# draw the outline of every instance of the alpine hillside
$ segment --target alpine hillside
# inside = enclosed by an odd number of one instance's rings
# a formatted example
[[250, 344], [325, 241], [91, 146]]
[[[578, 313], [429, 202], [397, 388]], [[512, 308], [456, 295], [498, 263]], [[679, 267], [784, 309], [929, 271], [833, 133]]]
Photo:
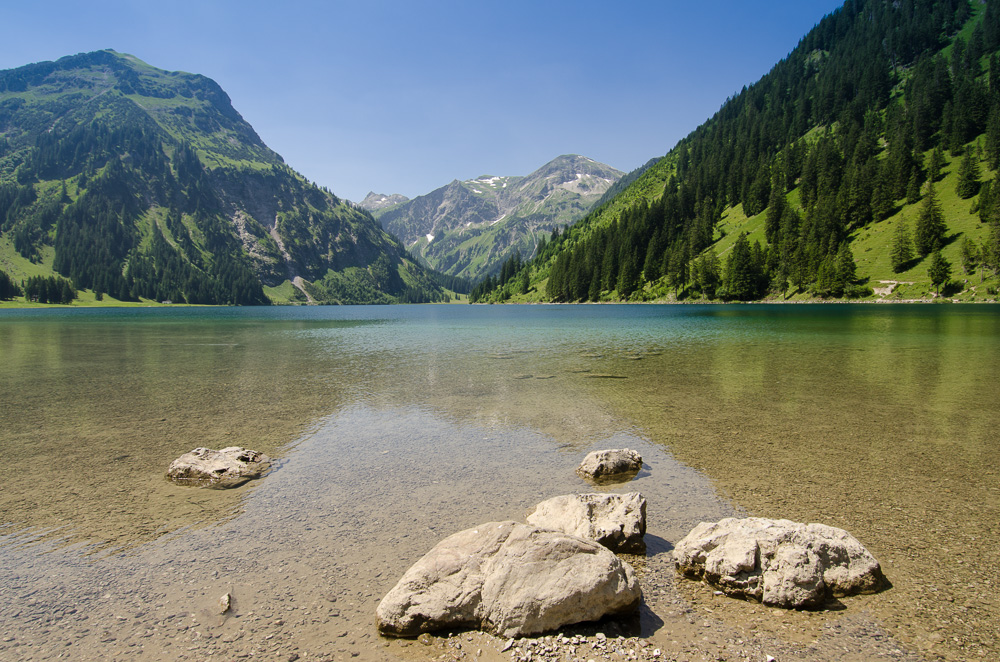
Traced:
[[476, 287], [472, 300], [633, 301], [869, 299], [880, 300], [996, 300], [1000, 258], [1000, 82], [1000, 3], [964, 0], [850, 0], [812, 29], [792, 52], [761, 79], [725, 101], [720, 110], [652, 165], [637, 172], [634, 180], [544, 247], [532, 260]]
[[106, 49], [0, 72], [0, 271], [19, 290], [18, 282], [64, 281], [96, 298], [224, 304], [259, 304], [294, 301], [360, 303], [436, 300], [444, 296], [443, 288], [368, 213], [304, 179], [267, 146], [233, 107], [220, 86], [204, 76], [159, 70], [131, 56]]
[[563, 155], [551, 161], [527, 176], [482, 176], [474, 180], [455, 181], [432, 192], [387, 209], [378, 216], [384, 228], [399, 238], [412, 253], [431, 267], [443, 273], [475, 280], [499, 271], [503, 262], [517, 255], [528, 257], [534, 254], [540, 239], [547, 236], [558, 226], [573, 224], [625, 173], [583, 156]]

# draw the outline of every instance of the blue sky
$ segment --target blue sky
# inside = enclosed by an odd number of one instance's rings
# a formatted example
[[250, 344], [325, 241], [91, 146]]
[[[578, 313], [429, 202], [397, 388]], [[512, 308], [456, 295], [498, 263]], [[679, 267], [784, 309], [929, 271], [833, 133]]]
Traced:
[[823, 17], [841, 5], [840, 0], [699, 1], [510, 1], [500, 2], [389, 0], [280, 2], [185, 0], [154, 4], [144, 0], [57, 0], [0, 8], [0, 70], [106, 47], [132, 54], [158, 68], [204, 74], [218, 82], [265, 142], [299, 172], [343, 197], [358, 201], [370, 190], [417, 197], [451, 181], [485, 175], [524, 175], [561, 154], [577, 152], [627, 172], [662, 154], [716, 111], [727, 98], [761, 77]]

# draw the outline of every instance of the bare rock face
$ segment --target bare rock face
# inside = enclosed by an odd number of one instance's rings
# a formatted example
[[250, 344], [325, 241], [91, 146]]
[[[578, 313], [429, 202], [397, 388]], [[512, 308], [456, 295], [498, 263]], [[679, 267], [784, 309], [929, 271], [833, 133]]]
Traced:
[[614, 552], [645, 553], [646, 510], [647, 500], [638, 492], [624, 494], [583, 494], [558, 496], [540, 503], [527, 519], [528, 523], [538, 527], [552, 529], [597, 542]]
[[701, 578], [731, 596], [755, 599], [767, 605], [789, 608], [819, 607], [832, 597], [878, 592], [889, 585], [877, 561], [852, 535], [842, 529], [820, 524], [806, 524], [760, 518], [728, 518], [715, 523], [702, 522], [677, 544], [673, 552], [678, 571], [691, 578]]
[[395, 636], [416, 636], [424, 632], [457, 627], [475, 627], [498, 636], [515, 637], [550, 631], [568, 624], [598, 620], [607, 615], [635, 611], [642, 597], [632, 567], [595, 542], [562, 533], [508, 521], [487, 523], [447, 537], [411, 567], [383, 599], [376, 610], [378, 631]]
[[230, 447], [219, 450], [197, 448], [177, 458], [169, 465], [167, 477], [178, 484], [219, 489], [236, 487], [254, 478], [258, 478], [266, 472], [270, 466], [270, 458], [260, 452], [239, 447]]
[[604, 477], [625, 475], [636, 473], [642, 468], [642, 456], [636, 451], [627, 449], [613, 449], [594, 451], [588, 454], [577, 469], [578, 473], [588, 478], [597, 479]]

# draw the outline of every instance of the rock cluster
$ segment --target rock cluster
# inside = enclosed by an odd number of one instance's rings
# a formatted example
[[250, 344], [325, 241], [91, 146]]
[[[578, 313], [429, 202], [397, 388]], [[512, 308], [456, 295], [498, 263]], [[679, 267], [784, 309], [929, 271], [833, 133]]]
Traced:
[[380, 603], [376, 611], [378, 630], [384, 634], [406, 637], [444, 628], [475, 627], [499, 636], [516, 637], [549, 631], [571, 623], [596, 620], [610, 614], [627, 613], [637, 608], [642, 596], [632, 568], [599, 544], [560, 532], [507, 521], [488, 523], [448, 536], [410, 568]]
[[673, 554], [678, 571], [689, 577], [702, 578], [728, 595], [757, 600], [767, 605], [789, 608], [819, 607], [830, 598], [878, 591], [888, 585], [879, 564], [858, 540], [842, 529], [820, 524], [806, 524], [760, 518], [727, 518], [715, 523], [702, 522], [676, 545]]
[[637, 473], [642, 467], [642, 456], [636, 451], [627, 449], [612, 449], [593, 451], [586, 456], [577, 469], [577, 473], [591, 479], [598, 479], [612, 477], [624, 477], [628, 475]]
[[197, 448], [175, 459], [168, 468], [167, 477], [178, 484], [219, 489], [236, 487], [252, 479], [262, 476], [270, 468], [270, 458], [260, 452], [239, 447], [229, 447], [219, 450]]
[[[511, 521], [486, 523], [445, 538], [408, 570], [377, 606], [377, 627], [382, 634], [397, 636], [424, 636], [435, 630], [471, 627], [502, 637], [523, 637], [636, 610], [642, 597], [632, 568], [613, 552], [645, 552], [646, 500], [637, 492], [625, 494], [583, 494], [558, 496], [538, 504], [524, 525]], [[795, 608], [820, 606], [830, 598], [877, 591], [888, 585], [877, 561], [848, 532], [830, 526], [757, 518], [728, 518], [716, 523], [701, 523], [676, 545], [673, 556], [677, 570], [688, 577], [704, 579], [729, 595], [754, 599], [769, 605]], [[635, 471], [643, 465], [640, 455], [628, 449], [591, 452], [577, 471], [596, 477]], [[544, 658], [550, 650], [517, 648], [514, 659]], [[623, 653], [636, 660], [638, 650]]]
[[598, 542], [612, 551], [641, 554], [645, 552], [644, 536], [646, 531], [646, 500], [639, 492], [623, 494], [608, 493], [565, 495], [552, 498], [537, 505], [535, 510], [527, 519], [528, 523], [539, 527], [553, 529]]

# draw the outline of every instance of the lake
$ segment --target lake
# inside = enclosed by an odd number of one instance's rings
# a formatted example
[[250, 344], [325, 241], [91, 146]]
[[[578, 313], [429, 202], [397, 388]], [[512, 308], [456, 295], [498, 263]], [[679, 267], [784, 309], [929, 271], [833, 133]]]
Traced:
[[[377, 659], [420, 657], [412, 647], [379, 639], [373, 628], [373, 608], [409, 565], [449, 533], [489, 520], [522, 519], [537, 502], [558, 494], [595, 490], [572, 471], [589, 450], [627, 446], [641, 451], [647, 466], [631, 483], [595, 489], [642, 492], [649, 501], [649, 555], [635, 564], [648, 583], [642, 634], [658, 641], [706, 610], [718, 627], [761, 635], [797, 651], [813, 640], [840, 643], [834, 630], [861, 619], [884, 634], [889, 647], [927, 660], [996, 656], [1000, 648], [1000, 573], [994, 555], [1000, 541], [1000, 388], [1000, 307], [989, 305], [869, 305], [599, 306], [446, 306], [0, 310], [0, 455], [7, 468], [0, 498], [0, 657], [27, 660], [76, 654], [77, 659], [207, 659], [225, 654]], [[822, 614], [790, 612], [775, 626], [772, 614], [670, 576], [669, 548], [699, 521], [743, 513], [830, 524], [849, 530], [879, 558], [894, 588], [881, 594], [846, 600], [843, 611]], [[234, 491], [178, 488], [163, 479], [169, 461], [193, 447], [251, 447], [277, 458], [270, 475]], [[234, 614], [222, 618], [213, 606], [226, 591], [234, 596]]]

